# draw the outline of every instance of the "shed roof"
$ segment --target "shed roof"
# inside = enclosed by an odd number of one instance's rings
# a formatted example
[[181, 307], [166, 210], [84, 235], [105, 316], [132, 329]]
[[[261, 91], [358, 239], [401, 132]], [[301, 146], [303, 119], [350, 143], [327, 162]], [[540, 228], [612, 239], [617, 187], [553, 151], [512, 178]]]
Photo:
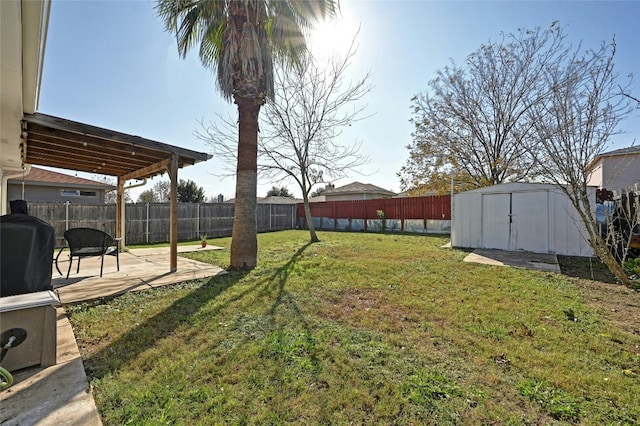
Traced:
[[474, 193], [504, 193], [515, 192], [538, 191], [543, 191], [556, 190], [558, 189], [556, 185], [547, 183], [537, 183], [515, 182], [506, 183], [483, 187], [463, 192], [461, 194]]

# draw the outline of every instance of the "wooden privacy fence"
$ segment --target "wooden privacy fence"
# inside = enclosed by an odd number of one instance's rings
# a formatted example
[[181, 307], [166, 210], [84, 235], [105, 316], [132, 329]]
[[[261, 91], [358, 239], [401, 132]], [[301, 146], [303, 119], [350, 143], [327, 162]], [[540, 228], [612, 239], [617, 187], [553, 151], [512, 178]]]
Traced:
[[[29, 202], [29, 214], [37, 217], [49, 223], [55, 228], [56, 238], [59, 243], [63, 242], [63, 234], [66, 229], [84, 227], [100, 229], [114, 236], [116, 227], [116, 208], [115, 204], [93, 205], [62, 203], [47, 203]], [[183, 241], [195, 239], [202, 235], [210, 237], [230, 236], [232, 232], [234, 211], [234, 204], [214, 203], [201, 204], [193, 203], [178, 203], [178, 239]], [[151, 204], [127, 204], [125, 208], [125, 244], [138, 244], [164, 242], [169, 241], [170, 215], [168, 203], [155, 203]], [[266, 204], [257, 204], [257, 220], [258, 232], [291, 229], [296, 226], [296, 205]]]
[[609, 203], [608, 214], [607, 219], [608, 221], [603, 233], [607, 240], [611, 252], [621, 263], [630, 258], [636, 258], [640, 257], [640, 182], [635, 184], [623, 189], [611, 191], [605, 189], [597, 190], [596, 195], [596, 199], [597, 203]]
[[[310, 203], [311, 214], [315, 226], [321, 229], [327, 228], [349, 230], [377, 231], [384, 227], [389, 230], [413, 232], [426, 232], [432, 228], [430, 222], [449, 222], [451, 218], [451, 195], [436, 196], [339, 201]], [[306, 226], [303, 204], [298, 204], [298, 216], [301, 226]], [[449, 229], [438, 224], [438, 229], [442, 230]]]
[[[331, 229], [376, 231], [385, 230], [415, 232], [447, 232], [451, 215], [450, 196], [438, 196], [310, 203], [314, 223], [318, 229]], [[116, 222], [116, 208], [115, 204], [94, 205], [62, 203], [29, 202], [29, 213], [49, 223], [54, 227], [58, 243], [64, 243], [63, 234], [66, 229], [83, 227], [99, 229], [115, 236]], [[213, 237], [232, 236], [234, 204], [218, 203], [178, 203], [178, 240], [184, 241], [195, 239], [202, 235]], [[168, 202], [145, 204], [127, 204], [125, 214], [126, 245], [169, 242], [170, 215]], [[257, 204], [257, 222], [258, 232], [292, 229], [306, 226], [303, 204]], [[384, 226], [382, 226], [379, 211], [384, 212]]]

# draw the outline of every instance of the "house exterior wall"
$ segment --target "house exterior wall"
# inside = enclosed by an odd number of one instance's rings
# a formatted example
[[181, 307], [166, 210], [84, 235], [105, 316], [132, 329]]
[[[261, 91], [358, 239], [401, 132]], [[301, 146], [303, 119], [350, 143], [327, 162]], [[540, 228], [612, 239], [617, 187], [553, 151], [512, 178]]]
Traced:
[[513, 251], [518, 250], [576, 256], [592, 256], [593, 252], [587, 241], [583, 225], [575, 209], [567, 197], [559, 190], [552, 185], [534, 184], [505, 184], [462, 193], [454, 195], [452, 217], [451, 241], [453, 247], [488, 248]]
[[588, 186], [593, 186], [598, 188], [602, 188], [603, 176], [603, 163], [601, 159], [593, 169], [589, 177], [588, 182]]
[[618, 156], [604, 157], [602, 162], [603, 166], [602, 175], [602, 181], [600, 186], [609, 190], [616, 190], [628, 187], [640, 181], [640, 155], [637, 154], [633, 155], [622, 155]]
[[[104, 189], [87, 188], [50, 186], [29, 184], [25, 186], [24, 199], [28, 202], [65, 202], [87, 204], [104, 204], [105, 193]], [[9, 201], [23, 198], [22, 193], [22, 184], [8, 184], [7, 199]], [[85, 193], [95, 193], [95, 195], [88, 195]], [[70, 195], [75, 192], [78, 195]]]

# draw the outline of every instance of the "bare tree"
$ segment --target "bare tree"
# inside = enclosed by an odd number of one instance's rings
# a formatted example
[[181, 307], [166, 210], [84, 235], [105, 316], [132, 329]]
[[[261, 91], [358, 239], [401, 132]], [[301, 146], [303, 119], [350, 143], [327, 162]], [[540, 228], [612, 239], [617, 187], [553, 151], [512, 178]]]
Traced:
[[[258, 168], [262, 178], [274, 182], [294, 181], [302, 192], [311, 241], [319, 242], [311, 217], [309, 205], [309, 195], [316, 184], [341, 178], [370, 160], [360, 152], [360, 143], [343, 146], [337, 141], [344, 127], [363, 119], [366, 105], [359, 102], [373, 89], [368, 82], [369, 74], [356, 81], [346, 81], [346, 71], [355, 56], [354, 42], [343, 57], [335, 57], [326, 64], [319, 64], [311, 55], [307, 55], [298, 69], [276, 69], [274, 77], [276, 92], [273, 100], [268, 100], [261, 122]], [[235, 164], [236, 151], [234, 130], [236, 126], [227, 119], [222, 119], [220, 124], [212, 123], [195, 134], [213, 147], [215, 156], [225, 159], [227, 166]]]
[[634, 102], [636, 103], [636, 108], [640, 109], [640, 99], [629, 94], [624, 92], [624, 89], [620, 88], [621, 91], [624, 96], [630, 99]]
[[547, 30], [520, 30], [515, 34], [504, 35], [500, 42], [488, 42], [466, 58], [463, 68], [453, 64], [437, 72], [435, 78], [429, 82], [430, 90], [415, 96], [412, 100], [413, 143], [409, 146], [410, 158], [398, 174], [403, 189], [416, 189], [440, 191], [447, 187], [453, 173], [460, 190], [534, 178], [539, 173], [538, 164], [525, 148], [525, 143], [531, 136], [534, 127], [527, 113], [545, 94], [545, 88], [539, 85], [545, 65], [556, 62], [567, 51], [563, 44], [565, 35], [555, 21]]
[[544, 101], [537, 104], [529, 112], [537, 136], [534, 144], [529, 150], [540, 166], [544, 178], [556, 184], [570, 199], [579, 216], [578, 222], [583, 224], [588, 236], [589, 242], [595, 253], [618, 279], [626, 285], [632, 284], [621, 263], [622, 259], [616, 259], [598, 226], [591, 201], [595, 194], [587, 188], [590, 175], [589, 164], [606, 148], [611, 136], [615, 135], [618, 124], [631, 112], [632, 108], [617, 84], [618, 76], [614, 71], [614, 59], [616, 48], [615, 40], [609, 45], [602, 45], [598, 50], [581, 53], [581, 46], [561, 61], [544, 67], [542, 84], [551, 89]]
[[156, 195], [157, 202], [164, 203], [169, 202], [170, 196], [171, 183], [167, 180], [162, 180], [164, 181], [159, 181], [154, 184], [153, 189]]
[[[111, 190], [105, 191], [105, 196], [104, 200], [105, 204], [115, 204], [117, 200], [117, 191], [115, 189]], [[114, 178], [104, 175], [94, 175], [94, 180], [108, 185], [115, 186]], [[132, 199], [129, 190], [124, 190], [124, 197], [125, 203], [131, 203]]]

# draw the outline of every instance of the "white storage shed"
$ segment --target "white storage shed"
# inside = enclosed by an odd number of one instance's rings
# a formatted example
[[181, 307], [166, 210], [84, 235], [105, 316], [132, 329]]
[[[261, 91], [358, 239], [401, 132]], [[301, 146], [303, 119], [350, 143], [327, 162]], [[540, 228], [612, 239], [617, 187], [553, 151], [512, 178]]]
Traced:
[[[531, 252], [578, 256], [593, 256], [593, 251], [589, 245], [586, 232], [579, 216], [567, 196], [554, 185], [548, 184], [507, 183], [460, 193], [453, 195], [451, 239], [453, 247], [498, 249], [512, 251], [522, 250]], [[593, 208], [595, 212], [595, 193], [594, 192]]]

